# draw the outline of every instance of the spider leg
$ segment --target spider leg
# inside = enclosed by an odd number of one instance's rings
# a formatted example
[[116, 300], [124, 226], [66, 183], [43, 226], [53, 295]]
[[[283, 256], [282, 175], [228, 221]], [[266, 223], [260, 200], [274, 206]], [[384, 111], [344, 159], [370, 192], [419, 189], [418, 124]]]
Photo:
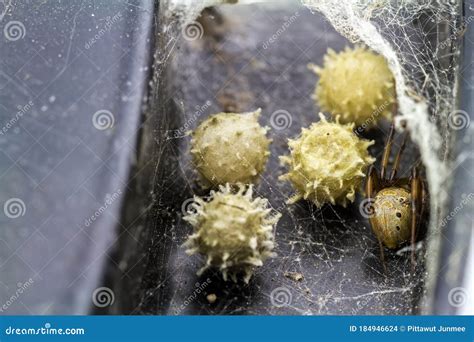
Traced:
[[416, 263], [415, 252], [415, 245], [418, 228], [419, 223], [421, 216], [420, 216], [423, 204], [423, 187], [421, 178], [419, 176], [417, 167], [412, 168], [412, 174], [410, 179], [411, 195], [411, 248], [412, 246], [411, 255], [412, 271], [414, 271]]
[[[375, 167], [371, 165], [368, 170], [366, 179], [366, 194], [368, 202], [370, 207], [369, 210], [371, 211], [369, 216], [369, 220], [371, 227], [374, 227], [376, 223], [373, 219], [374, 209], [375, 211], [374, 205], [374, 201], [375, 195], [379, 185], [379, 181]], [[387, 269], [385, 261], [384, 251], [384, 247], [382, 242], [378, 235], [375, 234], [379, 243], [380, 257], [384, 269], [384, 273], [387, 274]], [[376, 231], [372, 228], [374, 232]]]
[[388, 164], [390, 155], [394, 136], [395, 130], [395, 126], [393, 122], [392, 122], [387, 140], [384, 149], [382, 163], [380, 175], [380, 177], [383, 181], [385, 178], [386, 171]]
[[[420, 220], [422, 220], [427, 212], [428, 211], [426, 211], [429, 206], [429, 196], [427, 191], [425, 182], [422, 180], [420, 181], [421, 189], [421, 202], [419, 214]], [[419, 228], [418, 227], [417, 236], [417, 240], [420, 233], [425, 235], [425, 231], [424, 229], [421, 233]]]
[[366, 183], [366, 195], [369, 200], [373, 199], [375, 197], [375, 193], [378, 189], [378, 178], [377, 174], [376, 169], [374, 165], [370, 165], [367, 172]]
[[408, 136], [408, 132], [407, 131], [404, 135], [402, 143], [397, 153], [394, 163], [389, 180], [392, 182], [395, 178], [400, 164], [401, 155], [402, 155], [405, 148]]

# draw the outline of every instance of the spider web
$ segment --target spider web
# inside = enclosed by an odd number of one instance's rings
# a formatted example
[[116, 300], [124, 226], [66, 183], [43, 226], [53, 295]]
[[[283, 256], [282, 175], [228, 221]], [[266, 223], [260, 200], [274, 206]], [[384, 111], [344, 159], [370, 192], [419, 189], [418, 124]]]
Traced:
[[446, 182], [449, 170], [449, 161], [447, 156], [452, 147], [452, 134], [456, 112], [456, 103], [457, 87], [455, 86], [463, 25], [461, 21], [461, 1], [447, 1], [425, 0], [421, 1], [401, 0], [377, 0], [373, 1], [361, 0], [301, 0], [309, 8], [323, 13], [335, 28], [339, 32], [353, 42], [363, 42], [386, 58], [396, 80], [396, 90], [400, 116], [397, 121], [399, 127], [401, 119], [406, 121], [412, 140], [417, 143], [426, 169], [431, 201], [430, 234], [428, 235], [429, 251], [434, 252], [427, 255], [429, 274], [433, 275], [436, 268], [440, 218], [444, 216], [443, 208], [447, 199], [447, 189]]
[[[161, 251], [171, 270], [156, 288], [169, 288], [159, 305], [169, 305], [167, 313], [172, 314], [185, 303], [189, 303], [179, 313], [219, 314], [223, 313], [278, 314], [376, 313], [399, 314], [410, 312], [417, 301], [420, 279], [412, 279], [409, 272], [408, 251], [403, 249], [389, 257], [389, 277], [383, 276], [379, 262], [377, 245], [367, 221], [359, 213], [356, 205], [345, 209], [328, 205], [319, 210], [304, 201], [288, 207], [284, 202], [292, 192], [290, 184], [278, 182], [278, 176], [286, 171], [277, 161], [277, 156], [287, 154], [287, 138], [297, 136], [301, 128], [317, 120], [317, 110], [310, 96], [314, 89], [315, 80], [305, 66], [310, 62], [320, 63], [327, 48], [341, 49], [349, 43], [363, 42], [387, 58], [397, 81], [397, 95], [401, 117], [407, 121], [412, 139], [419, 147], [427, 173], [431, 197], [431, 223], [437, 222], [443, 202], [442, 182], [447, 171], [446, 160], [451, 137], [447, 128], [449, 114], [453, 111], [456, 97], [454, 76], [458, 51], [457, 39], [451, 32], [459, 32], [458, 7], [433, 1], [361, 1], [303, 0], [306, 6], [323, 14], [312, 14], [303, 7], [289, 1], [281, 8], [272, 4], [221, 8], [225, 24], [223, 38], [206, 37], [188, 40], [182, 38], [183, 29], [207, 6], [220, 1], [170, 1], [161, 4], [163, 24], [155, 62], [155, 85], [161, 86], [163, 101], [170, 103], [160, 152], [170, 147], [170, 155], [158, 155], [173, 161], [154, 193], [157, 202], [175, 209], [167, 212], [171, 222], [163, 218], [162, 223], [173, 222], [159, 240], [174, 247]], [[290, 113], [290, 124], [286, 129], [272, 128], [270, 135], [273, 140], [271, 157], [257, 189], [258, 195], [269, 198], [274, 209], [282, 213], [283, 217], [276, 230], [277, 258], [269, 261], [257, 273], [249, 286], [220, 283], [218, 273], [209, 273], [201, 278], [194, 276], [202, 261], [197, 257], [189, 258], [179, 246], [190, 232], [190, 228], [182, 220], [182, 205], [194, 195], [206, 195], [206, 191], [199, 188], [189, 155], [189, 140], [183, 128], [192, 129], [209, 114], [228, 110], [229, 106], [236, 111], [248, 111], [263, 107], [261, 124], [271, 125], [272, 113], [284, 111]], [[204, 292], [218, 294], [216, 306], [210, 306], [202, 295], [194, 298], [195, 287], [188, 284], [202, 284], [206, 276], [213, 280]], [[385, 134], [372, 134], [377, 144], [370, 152], [379, 160], [384, 142]], [[262, 48], [262, 43], [285, 27], [268, 49]], [[402, 164], [405, 174], [417, 157], [412, 155]], [[275, 305], [275, 298], [282, 297], [284, 306]], [[172, 200], [165, 196], [166, 191], [175, 194]], [[289, 20], [298, 12], [298, 21]], [[427, 259], [436, 259], [434, 254]]]

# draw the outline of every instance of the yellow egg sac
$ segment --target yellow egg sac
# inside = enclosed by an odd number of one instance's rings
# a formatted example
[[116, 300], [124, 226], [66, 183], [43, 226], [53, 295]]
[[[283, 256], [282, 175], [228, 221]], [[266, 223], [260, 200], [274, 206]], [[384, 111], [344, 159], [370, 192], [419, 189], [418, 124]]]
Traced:
[[354, 123], [358, 126], [372, 127], [382, 118], [390, 118], [396, 98], [394, 84], [394, 78], [384, 58], [363, 47], [355, 47], [354, 49], [346, 48], [343, 52], [337, 53], [330, 49], [324, 59], [323, 68], [310, 64], [309, 68], [320, 76], [314, 96], [322, 111], [335, 115], [340, 115], [340, 123]]
[[361, 139], [353, 132], [354, 124], [342, 125], [338, 122], [328, 122], [324, 116], [320, 114], [320, 121], [311, 125], [308, 129], [303, 128], [300, 137], [295, 140], [289, 140], [290, 156], [283, 156], [279, 159], [285, 164], [289, 164], [290, 171], [279, 179], [290, 180], [297, 193], [287, 202], [293, 203], [302, 198], [312, 201], [316, 206], [321, 207], [324, 203], [338, 204], [346, 206], [347, 201], [353, 202], [356, 190], [360, 187], [361, 181], [365, 176], [366, 168], [376, 160], [368, 154], [367, 150], [374, 142]]
[[254, 182], [263, 171], [269, 155], [269, 145], [271, 140], [266, 137], [268, 128], [260, 126], [258, 120], [260, 109], [254, 112], [246, 113], [221, 113], [210, 116], [197, 127], [193, 133], [191, 143], [191, 152], [194, 164], [200, 174], [203, 185], [212, 186], [228, 183], [234, 184], [240, 182], [248, 184]]

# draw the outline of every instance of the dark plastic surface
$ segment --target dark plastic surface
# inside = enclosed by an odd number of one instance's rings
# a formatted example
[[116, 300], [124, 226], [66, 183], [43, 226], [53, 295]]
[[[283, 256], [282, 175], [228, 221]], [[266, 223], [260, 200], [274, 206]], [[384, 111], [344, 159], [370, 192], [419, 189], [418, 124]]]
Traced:
[[[465, 115], [466, 125], [462, 125], [460, 129], [455, 132], [457, 140], [453, 155], [453, 160], [450, 177], [453, 181], [452, 191], [448, 194], [450, 202], [449, 209], [450, 217], [455, 213], [454, 218], [446, 219], [442, 237], [442, 252], [440, 256], [436, 290], [433, 306], [435, 314], [456, 314], [461, 307], [467, 302], [472, 289], [466, 288], [466, 280], [472, 276], [473, 270], [467, 268], [469, 264], [469, 249], [474, 249], [472, 237], [474, 233], [474, 214], [472, 199], [474, 192], [473, 172], [474, 168], [474, 105], [474, 28], [473, 24], [468, 24], [462, 38], [464, 47], [460, 69], [460, 81], [461, 85], [460, 104], [461, 116]], [[474, 14], [474, 1], [465, 1], [464, 12], [464, 18], [472, 18]], [[457, 299], [453, 294], [458, 293]], [[470, 309], [472, 314], [473, 308], [465, 308]]]
[[[0, 306], [9, 303], [2, 314], [83, 314], [89, 311], [93, 290], [102, 285], [105, 263], [116, 239], [124, 194], [128, 191], [128, 180], [131, 164], [134, 160], [136, 141], [145, 89], [149, 76], [149, 37], [153, 13], [153, 1], [3, 1], [0, 6], [0, 125], [5, 128], [0, 136], [0, 205], [2, 209], [9, 199], [13, 199], [23, 207], [18, 218], [9, 218], [4, 210], [0, 210]], [[99, 130], [93, 124], [94, 113], [105, 109], [113, 115], [114, 123], [109, 129]], [[31, 283], [21, 296], [11, 301], [20, 285]], [[105, 205], [107, 210], [101, 211], [94, 222], [88, 223], [88, 219]]]

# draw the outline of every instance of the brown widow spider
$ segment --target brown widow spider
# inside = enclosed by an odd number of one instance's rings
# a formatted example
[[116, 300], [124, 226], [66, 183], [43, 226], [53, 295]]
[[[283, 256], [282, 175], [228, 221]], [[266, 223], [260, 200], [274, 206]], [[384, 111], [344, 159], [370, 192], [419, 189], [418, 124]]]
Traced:
[[366, 200], [370, 206], [369, 220], [371, 227], [379, 242], [380, 256], [386, 274], [387, 271], [384, 256], [384, 245], [390, 249], [394, 249], [410, 240], [411, 246], [411, 256], [412, 272], [415, 267], [415, 244], [421, 225], [428, 198], [423, 180], [420, 176], [417, 165], [412, 168], [410, 177], [397, 178], [397, 174], [402, 154], [405, 148], [408, 132], [404, 134], [402, 143], [396, 155], [390, 175], [387, 170], [393, 142], [395, 130], [393, 122], [384, 148], [380, 172], [379, 176], [373, 164], [368, 168], [366, 183]]

